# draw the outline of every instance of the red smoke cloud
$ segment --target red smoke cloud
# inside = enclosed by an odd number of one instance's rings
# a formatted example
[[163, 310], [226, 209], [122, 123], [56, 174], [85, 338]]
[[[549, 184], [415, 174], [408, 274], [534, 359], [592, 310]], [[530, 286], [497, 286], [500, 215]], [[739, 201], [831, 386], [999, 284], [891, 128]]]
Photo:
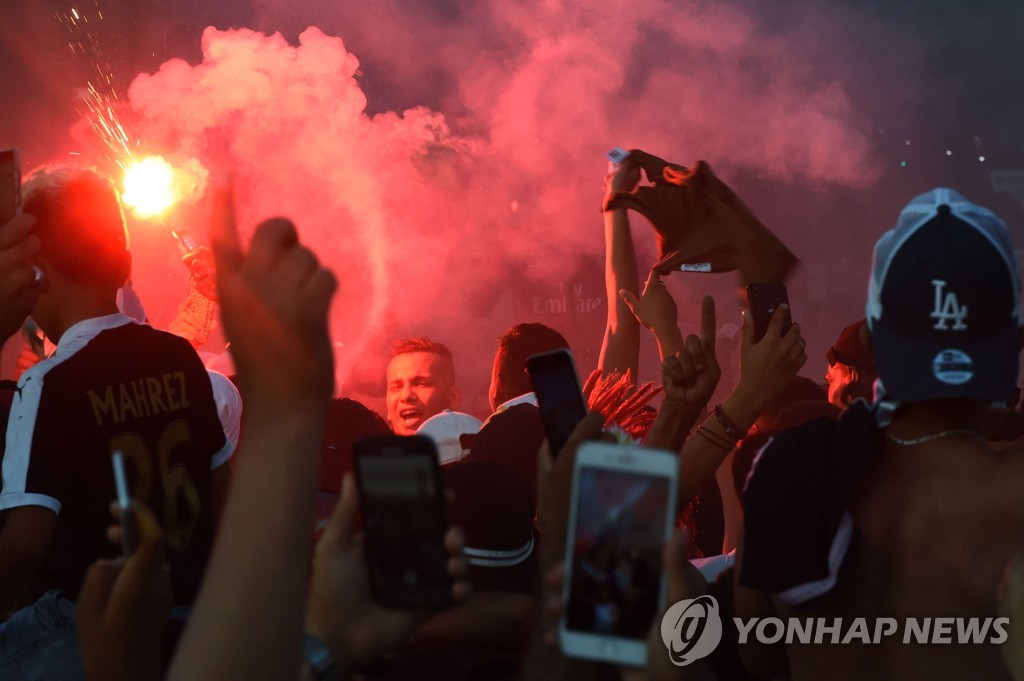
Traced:
[[[196, 157], [213, 170], [231, 168], [239, 188], [239, 216], [246, 226], [274, 214], [287, 215], [339, 275], [342, 285], [333, 324], [342, 382], [366, 349], [379, 359], [358, 377], [382, 375], [386, 338], [427, 334], [452, 346], [468, 409], [481, 410], [496, 335], [531, 313], [592, 350], [599, 339], [604, 310], [598, 269], [603, 246], [599, 205], [606, 149], [616, 145], [641, 147], [680, 162], [708, 158], [719, 171], [745, 169], [773, 178], [862, 188], [878, 177], [865, 124], [851, 107], [841, 84], [818, 76], [793, 45], [762, 30], [734, 8], [711, 3], [530, 2], [467, 4], [451, 16], [436, 16], [440, 9], [410, 4], [410, 14], [385, 16], [380, 2], [321, 9], [317, 22], [342, 36], [332, 38], [316, 27], [303, 31], [297, 44], [248, 30], [204, 31], [202, 64], [167, 61], [156, 74], [139, 76], [130, 88], [131, 106], [140, 117], [139, 132], [153, 149], [179, 157]], [[381, 95], [411, 109], [367, 115], [367, 95], [375, 72], [400, 91]], [[372, 71], [361, 79], [359, 59], [345, 48], [349, 34], [370, 56]], [[649, 237], [642, 219], [635, 217], [634, 235], [651, 263]], [[264, 18], [288, 29], [286, 10], [265, 4]], [[579, 304], [588, 315], [551, 315], [566, 290], [569, 313]], [[509, 289], [526, 288], [516, 301]], [[580, 361], [585, 374], [594, 364]]]

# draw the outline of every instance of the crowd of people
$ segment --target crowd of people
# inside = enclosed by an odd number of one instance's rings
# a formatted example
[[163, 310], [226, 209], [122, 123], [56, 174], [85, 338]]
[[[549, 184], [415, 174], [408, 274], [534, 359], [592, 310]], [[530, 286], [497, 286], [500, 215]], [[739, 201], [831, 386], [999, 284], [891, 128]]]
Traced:
[[[1019, 266], [1004, 222], [948, 188], [911, 199], [891, 231], [879, 224], [864, 320], [847, 320], [825, 358], [808, 358], [798, 319], [787, 326], [788, 306], [776, 308], [759, 340], [748, 312], [738, 340], [739, 378], [718, 406], [710, 403], [721, 379], [714, 299], [702, 299], [700, 333], [684, 337], [663, 277], [679, 269], [737, 270], [744, 284], [783, 282], [796, 259], [704, 164], [691, 171], [637, 150], [607, 178], [603, 210], [608, 315], [601, 355], [582, 387], [589, 411], [560, 452], [550, 452], [526, 363], [529, 356], [570, 347], [561, 332], [539, 323], [518, 323], [503, 334], [496, 346], [486, 419], [461, 412], [455, 358], [443, 343], [423, 336], [396, 340], [386, 372], [385, 416], [336, 394], [328, 312], [338, 282], [285, 218], [261, 222], [247, 246], [239, 242], [230, 185], [212, 190], [211, 245], [185, 254], [194, 285], [169, 331], [150, 327], [130, 287], [131, 257], [119, 195], [105, 177], [85, 167], [46, 167], [24, 184], [22, 213], [0, 228], [0, 333], [5, 341], [31, 328], [15, 381], [0, 383], [5, 433], [0, 494], [0, 677], [7, 679], [471, 679], [615, 677], [665, 679], [1024, 679], [1024, 456], [1017, 380], [1023, 336]], [[563, 603], [569, 501], [577, 448], [595, 438], [672, 452], [678, 456], [677, 529], [659, 557], [668, 592], [660, 607], [712, 594], [721, 606], [722, 643], [685, 666], [662, 638], [662, 620], [637, 622], [624, 604], [655, 599], [658, 554], [625, 550], [626, 538], [602, 528], [573, 574], [591, 601]], [[371, 595], [351, 449], [360, 437], [385, 433], [427, 435], [436, 441], [451, 522], [443, 541], [453, 604], [433, 610], [382, 607]], [[955, 644], [907, 644], [901, 637], [818, 645], [749, 636], [748, 619], [878, 620], [928, 618], [1009, 618], [1005, 641]], [[615, 666], [566, 657], [558, 644], [559, 619], [566, 613], [605, 633], [650, 631], [646, 667]], [[195, 350], [207, 336], [202, 315], [215, 303], [230, 347], [233, 375], [208, 370]], [[658, 233], [661, 250], [642, 287], [628, 211], [642, 212]], [[643, 329], [652, 332], [662, 361], [659, 382], [637, 381]], [[134, 500], [118, 508], [109, 455], [116, 450], [127, 461]]]

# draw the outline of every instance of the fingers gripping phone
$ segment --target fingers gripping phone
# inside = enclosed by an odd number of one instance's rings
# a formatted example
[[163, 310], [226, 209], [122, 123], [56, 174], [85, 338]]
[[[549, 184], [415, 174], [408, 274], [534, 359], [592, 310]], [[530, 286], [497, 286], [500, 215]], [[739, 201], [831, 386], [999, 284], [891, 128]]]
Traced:
[[353, 445], [355, 467], [363, 517], [365, 557], [373, 596], [382, 606], [396, 608], [429, 608], [446, 606], [452, 603], [452, 581], [447, 569], [447, 553], [444, 547], [444, 538], [447, 528], [444, 493], [439, 472], [436, 449], [432, 440], [423, 436], [376, 435], [360, 439]]
[[20, 213], [21, 199], [21, 188], [20, 157], [17, 149], [0, 150], [0, 228]]
[[[754, 326], [754, 339], [757, 343], [765, 336], [771, 318], [777, 308], [783, 304], [789, 305], [788, 293], [785, 284], [778, 282], [773, 283], [751, 284], [746, 287], [748, 301], [750, 312]], [[787, 311], [783, 321], [782, 334], [786, 333], [792, 325], [791, 313]]]
[[676, 498], [678, 459], [668, 452], [587, 441], [580, 447], [575, 464], [566, 550], [563, 601], [565, 605], [559, 631], [562, 650], [566, 655], [636, 666], [647, 663], [647, 634], [665, 599], [666, 581], [662, 566], [662, 550], [672, 531]]
[[584, 417], [587, 411], [571, 352], [567, 348], [532, 356], [527, 359], [527, 368], [533, 384], [550, 449], [553, 457], [557, 456], [568, 440], [576, 426]]

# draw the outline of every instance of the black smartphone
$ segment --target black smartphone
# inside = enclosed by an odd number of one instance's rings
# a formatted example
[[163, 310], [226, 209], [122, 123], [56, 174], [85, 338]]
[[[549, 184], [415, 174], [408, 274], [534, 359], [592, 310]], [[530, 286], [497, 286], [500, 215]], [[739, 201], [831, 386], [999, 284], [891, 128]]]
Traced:
[[587, 410], [571, 352], [566, 348], [532, 356], [527, 359], [527, 368], [533, 384], [550, 450], [553, 457], [563, 448], [576, 426], [586, 416]]
[[356, 441], [353, 447], [354, 461], [363, 518], [365, 556], [373, 596], [380, 605], [391, 608], [435, 608], [452, 604], [452, 581], [447, 569], [448, 556], [443, 544], [447, 526], [444, 492], [440, 476], [436, 448], [432, 440], [424, 436], [401, 436], [388, 434], [364, 437]]
[[116, 451], [111, 456], [119, 514], [119, 520], [122, 531], [122, 554], [126, 559], [135, 551], [138, 545], [138, 527], [131, 501], [124, 464], [124, 457], [120, 451]]
[[[765, 335], [771, 318], [777, 308], [783, 304], [789, 305], [788, 293], [785, 284], [778, 282], [751, 284], [746, 287], [748, 303], [754, 326], [754, 336], [755, 342], [759, 342]], [[786, 333], [792, 325], [791, 313], [787, 311], [783, 321], [782, 334]]]
[[0, 228], [20, 213], [21, 198], [21, 185], [20, 158], [18, 150], [13, 149], [0, 150]]

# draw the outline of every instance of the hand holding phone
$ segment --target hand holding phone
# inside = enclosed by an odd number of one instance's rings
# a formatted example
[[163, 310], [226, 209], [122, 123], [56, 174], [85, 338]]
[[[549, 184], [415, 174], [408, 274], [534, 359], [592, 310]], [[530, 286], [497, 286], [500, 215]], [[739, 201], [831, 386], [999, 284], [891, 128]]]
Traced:
[[534, 387], [552, 457], [557, 457], [558, 453], [565, 445], [576, 426], [588, 412], [585, 404], [572, 355], [567, 348], [532, 356], [527, 359], [527, 369]]
[[[751, 284], [746, 287], [748, 303], [754, 326], [754, 340], [758, 343], [765, 335], [772, 316], [777, 308], [784, 304], [789, 306], [788, 293], [785, 284], [778, 282]], [[781, 332], [783, 336], [792, 325], [791, 313], [787, 309]]]
[[122, 561], [96, 560], [85, 574], [76, 602], [75, 617], [79, 656], [93, 679], [157, 679], [162, 677], [161, 664], [165, 661], [164, 632], [168, 614], [173, 602], [170, 572], [166, 564], [166, 552], [159, 523], [153, 513], [145, 504], [139, 502], [133, 505], [133, 515], [137, 520], [139, 544], [131, 555]]
[[666, 581], [662, 566], [662, 548], [670, 537], [675, 514], [678, 459], [668, 452], [587, 441], [578, 449], [573, 478], [563, 592], [564, 611], [558, 628], [562, 649], [566, 655], [642, 667], [647, 661], [647, 634], [664, 601]]
[[428, 437], [419, 436], [377, 435], [360, 439], [354, 445], [353, 450], [364, 525], [366, 563], [374, 598], [380, 605], [391, 608], [433, 608], [447, 606], [453, 602], [452, 581], [447, 568], [448, 553], [443, 545], [447, 526], [444, 491], [441, 482], [435, 445]]

